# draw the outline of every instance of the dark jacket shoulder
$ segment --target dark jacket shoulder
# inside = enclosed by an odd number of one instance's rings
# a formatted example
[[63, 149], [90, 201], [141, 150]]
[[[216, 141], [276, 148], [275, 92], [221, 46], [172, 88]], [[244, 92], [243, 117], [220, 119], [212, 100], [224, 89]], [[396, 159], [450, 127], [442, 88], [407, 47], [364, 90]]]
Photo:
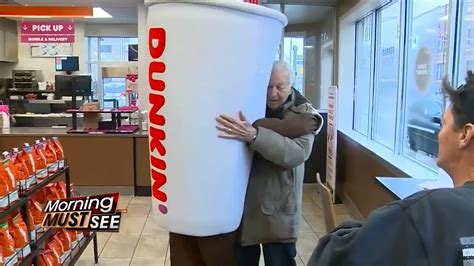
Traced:
[[462, 239], [469, 239], [474, 236], [474, 184], [456, 188], [438, 189], [419, 192], [403, 200], [390, 203], [374, 211], [368, 218], [366, 223], [346, 224], [341, 225], [328, 235], [322, 237], [308, 265], [363, 265], [367, 266], [374, 265], [462, 265], [463, 258], [462, 253], [463, 248]]

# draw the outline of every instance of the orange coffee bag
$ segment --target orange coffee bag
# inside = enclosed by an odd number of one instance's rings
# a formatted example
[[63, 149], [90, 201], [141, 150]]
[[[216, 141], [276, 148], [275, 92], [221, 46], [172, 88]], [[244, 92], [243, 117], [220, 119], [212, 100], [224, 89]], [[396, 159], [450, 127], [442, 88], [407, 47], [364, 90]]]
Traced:
[[0, 245], [3, 248], [2, 253], [4, 258], [7, 258], [15, 254], [15, 242], [9, 231], [7, 222], [3, 222], [5, 223], [0, 224]]
[[27, 227], [23, 220], [21, 216], [21, 214], [17, 214], [14, 218], [9, 221], [9, 227], [10, 233], [12, 236], [14, 240], [16, 252], [26, 246], [29, 242], [28, 235], [27, 237], [28, 232]]

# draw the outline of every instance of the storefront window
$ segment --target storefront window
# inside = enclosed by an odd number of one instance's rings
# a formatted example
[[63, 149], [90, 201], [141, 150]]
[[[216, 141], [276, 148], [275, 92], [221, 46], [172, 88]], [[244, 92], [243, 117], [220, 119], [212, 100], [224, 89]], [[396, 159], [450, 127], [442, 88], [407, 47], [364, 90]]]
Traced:
[[355, 100], [354, 111], [354, 120], [353, 129], [368, 137], [369, 121], [370, 98], [372, 74], [374, 57], [373, 58], [374, 44], [374, 15], [371, 14], [356, 24], [356, 52], [355, 59], [356, 57], [355, 66], [355, 92], [354, 96]]
[[91, 38], [87, 38], [89, 39], [88, 44], [88, 53], [89, 62], [97, 62], [99, 58], [98, 56], [99, 54], [99, 47], [98, 38], [93, 37]]
[[437, 137], [441, 127], [441, 118], [446, 104], [440, 88], [442, 79], [446, 75], [447, 55], [446, 44], [448, 40], [448, 20], [449, 0], [434, 0], [432, 1], [408, 1], [411, 15], [407, 20], [408, 24], [408, 44], [406, 80], [405, 88], [406, 96], [406, 113], [404, 154], [430, 167], [436, 168], [436, 158], [438, 154], [438, 144]]
[[303, 93], [304, 87], [303, 89], [304, 79], [304, 37], [284, 37], [284, 61], [290, 64], [295, 74], [294, 88]]
[[[105, 108], [112, 108], [115, 100], [121, 107], [127, 103], [124, 95], [125, 91], [125, 77], [115, 78], [101, 78], [101, 69], [106, 66], [123, 65], [123, 62], [128, 62], [129, 58], [128, 54], [129, 44], [138, 44], [138, 38], [134, 37], [89, 37], [87, 42], [88, 46], [87, 48], [88, 68], [93, 80], [94, 98], [102, 100], [102, 106]], [[108, 62], [105, 65], [104, 62]]]
[[123, 59], [123, 39], [121, 38], [100, 38], [99, 49], [100, 47], [100, 61], [122, 61]]
[[124, 106], [126, 105], [126, 101], [124, 93], [125, 91], [125, 78], [104, 78], [103, 80], [104, 96], [104, 108], [112, 108], [117, 106], [114, 106], [114, 102], [120, 106]]
[[137, 45], [138, 43], [138, 38], [124, 38], [123, 41], [123, 46], [124, 44], [123, 50], [124, 54], [123, 55], [123, 61], [128, 61], [129, 57], [129, 45]]
[[400, 25], [400, 2], [396, 1], [380, 11], [380, 27], [378, 31], [377, 45], [376, 76], [374, 92], [374, 120], [372, 136], [374, 140], [387, 147], [393, 150], [395, 143], [397, 111], [399, 76]]
[[94, 94], [93, 96], [95, 100], [96, 98], [97, 100], [99, 91], [98, 92], [99, 80], [98, 74], [99, 72], [98, 67], [98, 63], [93, 63], [89, 64], [89, 73], [91, 74], [92, 82], [92, 90]]
[[463, 84], [465, 80], [466, 74], [468, 70], [474, 70], [473, 61], [474, 63], [474, 0], [465, 0], [461, 2], [461, 12], [463, 12], [461, 26], [461, 34], [459, 54], [459, 59], [458, 84]]
[[403, 166], [412, 164], [411, 160], [421, 165], [417, 170], [438, 170], [436, 162], [438, 155], [438, 137], [441, 127], [442, 117], [449, 103], [447, 96], [443, 95], [442, 82], [445, 77], [456, 86], [464, 84], [467, 71], [474, 70], [474, 0], [448, 0], [408, 1], [394, 0], [355, 23], [356, 39], [354, 70], [354, 88], [353, 134], [359, 139], [359, 132], [367, 136], [367, 142], [361, 142], [383, 158], [396, 158], [395, 163]]

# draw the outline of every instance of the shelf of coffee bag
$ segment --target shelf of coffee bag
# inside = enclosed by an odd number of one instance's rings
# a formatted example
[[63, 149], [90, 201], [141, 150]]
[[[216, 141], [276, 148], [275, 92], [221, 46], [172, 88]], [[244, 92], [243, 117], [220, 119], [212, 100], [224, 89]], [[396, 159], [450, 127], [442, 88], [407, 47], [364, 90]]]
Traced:
[[45, 243], [48, 238], [58, 230], [56, 229], [51, 228], [53, 229], [49, 229], [43, 233], [42, 234], [41, 236], [31, 243], [32, 248], [32, 252], [24, 259], [20, 262], [20, 266], [24, 266], [31, 265], [34, 259], [38, 256], [41, 251], [40, 246], [44, 243]]
[[69, 166], [65, 165], [63, 169], [61, 169], [54, 173], [50, 174], [45, 178], [41, 180], [38, 180], [38, 183], [34, 185], [27, 190], [21, 190], [20, 193], [20, 197], [28, 197], [32, 195], [36, 192], [43, 188], [51, 182], [62, 175], [67, 173], [69, 169]]
[[[96, 263], [98, 263], [97, 240], [97, 236], [96, 232], [90, 232], [89, 235], [81, 231], [79, 231], [77, 240], [71, 243], [71, 248], [65, 253], [61, 259], [63, 263], [60, 265], [74, 265], [83, 253], [92, 240], [94, 242], [94, 259]], [[60, 230], [56, 228], [51, 228], [41, 233], [36, 234], [42, 234], [30, 243], [31, 249], [31, 253], [24, 259], [20, 261], [20, 266], [30, 266], [37, 259], [39, 260], [40, 253], [44, 250], [44, 246], [47, 242], [50, 237]]]
[[37, 257], [40, 251], [41, 250], [36, 250], [31, 252], [25, 259], [21, 260], [19, 265], [22, 266], [28, 266], [32, 265], [33, 260]]
[[26, 203], [28, 199], [24, 198], [18, 198], [18, 199], [10, 204], [7, 208], [1, 209], [0, 210], [0, 221], [5, 220], [5, 218], [9, 218], [7, 217], [13, 212], [17, 210], [21, 207]]
[[23, 259], [18, 259], [20, 264], [18, 265], [23, 266], [30, 266], [35, 258], [38, 256], [41, 251], [41, 246], [46, 242], [48, 238], [56, 232], [57, 232], [57, 229], [53, 228], [47, 230], [43, 232], [37, 233], [39, 228], [35, 230], [35, 239], [31, 239], [31, 242], [30, 242], [28, 247], [30, 251], [29, 255], [27, 256]]
[[[45, 243], [48, 238], [52, 235], [58, 231], [58, 229], [54, 228], [50, 228], [48, 229], [41, 233], [40, 232], [39, 234], [37, 229], [36, 237], [35, 241], [32, 242], [32, 244], [35, 249], [39, 249], [43, 243]], [[39, 235], [40, 234], [42, 235]]]
[[32, 252], [31, 250], [31, 246], [32, 245], [28, 244], [23, 247], [23, 248], [16, 250], [15, 249], [15, 253], [7, 258], [3, 258], [2, 264], [1, 265], [9, 266], [13, 266], [22, 265], [29, 266], [32, 264], [25, 263], [27, 264], [22, 264], [22, 261], [30, 256]]
[[[91, 241], [96, 237], [96, 233], [94, 232], [89, 235], [90, 236], [85, 236], [78, 240], [74, 246], [68, 251], [69, 253], [64, 258], [64, 262], [60, 265], [64, 266], [69, 265], [75, 265], [75, 264], [83, 253]], [[20, 266], [30, 266], [33, 261], [43, 250], [38, 248], [33, 251], [30, 255], [20, 262]], [[45, 241], [51, 234], [50, 234], [41, 242], [44, 243]], [[95, 262], [98, 263], [98, 258], [95, 258]], [[51, 231], [53, 230], [48, 230]]]
[[[66, 259], [65, 263], [61, 264], [64, 266], [75, 265], [83, 253], [87, 248], [87, 247], [92, 240], [97, 241], [97, 236], [96, 232], [91, 232], [89, 236], [84, 236], [84, 237], [78, 244], [75, 248], [71, 250], [70, 257]], [[94, 257], [95, 263], [98, 263], [98, 257], [95, 253]]]
[[[5, 227], [8, 218], [8, 223], [19, 223], [18, 230], [23, 237], [22, 241], [28, 242], [22, 249], [15, 248], [15, 252], [6, 258], [3, 264], [7, 266], [18, 265], [41, 265], [42, 260], [51, 258], [50, 251], [43, 253], [44, 250], [57, 250], [57, 245], [52, 238], [57, 233], [63, 234], [59, 228], [43, 228], [38, 224], [47, 201], [70, 198], [75, 193], [71, 191], [70, 168], [66, 163], [62, 146], [56, 138], [50, 139], [42, 138], [35, 142], [36, 152], [39, 159], [29, 157], [28, 153], [34, 153], [27, 143], [24, 150], [15, 149], [11, 152], [3, 152], [5, 172], [11, 176], [3, 175], [5, 186], [10, 177], [17, 182], [11, 184], [16, 186], [17, 190], [11, 192], [4, 197], [0, 199], [0, 221], [4, 222], [1, 227]], [[61, 257], [56, 264], [67, 265], [74, 265], [92, 240], [94, 245], [94, 258], [97, 263], [98, 261], [97, 234], [93, 233], [76, 231], [74, 241], [70, 240], [69, 250], [65, 251]], [[34, 196], [44, 188], [48, 188], [51, 184], [49, 196], [39, 194], [40, 200]], [[60, 183], [57, 189], [58, 183], [54, 184], [55, 180], [62, 175], [65, 179], [65, 185]], [[6, 244], [10, 251], [18, 242], [9, 240]], [[27, 170], [34, 167], [40, 167], [46, 163], [47, 167], [38, 171]], [[47, 164], [53, 157], [58, 162], [51, 164]], [[41, 157], [43, 162], [41, 166], [37, 164]], [[4, 231], [12, 235], [7, 227]], [[11, 169], [10, 167], [17, 168], [18, 172]], [[14, 218], [10, 216], [19, 212]], [[31, 173], [35, 173], [29, 176], [24, 173]], [[58, 189], [62, 191], [53, 192]], [[20, 156], [25, 156], [29, 159]]]
[[69, 109], [65, 111], [68, 113], [114, 113], [118, 114], [125, 113], [133, 113], [139, 110], [138, 109], [137, 107], [120, 107], [118, 108], [107, 109], [95, 110], [91, 110], [73, 109]]
[[[90, 242], [96, 237], [96, 233], [94, 232], [88, 236], [84, 236], [76, 242], [68, 252], [70, 253], [64, 257], [64, 261], [61, 265], [65, 266], [68, 265], [74, 265], [83, 253], [87, 247]], [[20, 266], [27, 266], [31, 265], [35, 258], [37, 258], [44, 249], [40, 248], [42, 244], [46, 242], [47, 239], [57, 231], [57, 229], [50, 229], [44, 233], [36, 242], [33, 246], [33, 250], [30, 255], [29, 255], [24, 259], [20, 262]], [[98, 262], [98, 258], [95, 258], [96, 263]]]

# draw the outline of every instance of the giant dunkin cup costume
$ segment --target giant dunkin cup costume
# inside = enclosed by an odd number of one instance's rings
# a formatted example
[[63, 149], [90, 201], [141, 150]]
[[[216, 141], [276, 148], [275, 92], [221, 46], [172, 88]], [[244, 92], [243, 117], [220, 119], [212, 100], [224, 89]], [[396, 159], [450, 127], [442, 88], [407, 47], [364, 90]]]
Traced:
[[148, 8], [148, 59], [145, 67], [148, 71], [148, 99], [150, 104], [149, 115], [149, 132], [153, 213], [160, 226], [171, 232], [195, 236], [208, 236], [231, 232], [238, 228], [241, 221], [245, 196], [253, 154], [243, 142], [218, 138], [215, 119], [221, 113], [237, 116], [241, 109], [250, 123], [265, 116], [266, 92], [273, 62], [288, 19], [279, 12], [265, 7], [236, 0], [226, 0], [205, 1], [199, 0], [177, 1], [147, 0], [146, 4]]

